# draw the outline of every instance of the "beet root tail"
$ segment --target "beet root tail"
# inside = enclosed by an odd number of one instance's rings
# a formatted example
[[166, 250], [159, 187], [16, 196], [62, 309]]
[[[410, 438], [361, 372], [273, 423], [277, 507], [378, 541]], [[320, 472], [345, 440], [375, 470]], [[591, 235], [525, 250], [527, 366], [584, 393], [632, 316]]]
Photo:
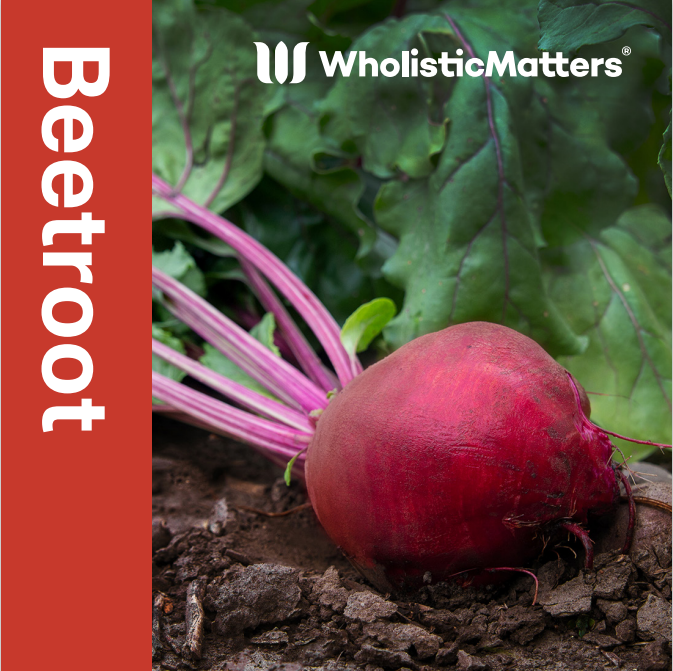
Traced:
[[486, 572], [492, 573], [493, 572], [504, 571], [517, 572], [526, 574], [532, 577], [535, 583], [535, 591], [532, 604], [533, 607], [536, 604], [538, 595], [539, 587], [539, 582], [536, 575], [532, 571], [525, 569], [521, 568], [505, 567], [494, 568], [486, 569]]
[[561, 523], [561, 527], [575, 536], [581, 541], [585, 549], [585, 569], [592, 569], [594, 556], [592, 542], [587, 531], [578, 524], [570, 522]]
[[627, 477], [624, 474], [621, 468], [616, 468], [615, 471], [621, 482], [624, 487], [629, 506], [629, 519], [624, 544], [621, 550], [621, 554], [627, 554], [630, 550], [633, 538], [636, 518], [636, 509], [635, 502], [630, 484]]

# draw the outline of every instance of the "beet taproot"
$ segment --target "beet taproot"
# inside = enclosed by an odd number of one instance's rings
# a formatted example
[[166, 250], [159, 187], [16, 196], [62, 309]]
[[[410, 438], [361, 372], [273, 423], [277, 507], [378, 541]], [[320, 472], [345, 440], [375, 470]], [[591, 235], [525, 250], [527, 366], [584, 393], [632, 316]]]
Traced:
[[359, 375], [334, 397], [321, 416], [307, 453], [306, 474], [307, 488], [318, 519], [331, 538], [370, 581], [381, 589], [414, 587], [471, 570], [522, 566], [533, 559], [563, 523], [580, 531], [590, 513], [602, 514], [614, 508], [619, 496], [618, 478], [611, 462], [612, 445], [607, 435], [588, 421], [591, 406], [582, 387], [534, 341], [507, 327], [474, 321], [416, 339]]

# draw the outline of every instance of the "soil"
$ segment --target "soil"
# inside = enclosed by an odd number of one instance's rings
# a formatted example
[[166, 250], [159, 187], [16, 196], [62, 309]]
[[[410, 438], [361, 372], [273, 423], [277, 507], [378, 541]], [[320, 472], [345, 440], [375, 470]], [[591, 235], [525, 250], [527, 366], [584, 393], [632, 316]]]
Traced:
[[[628, 557], [619, 553], [628, 517], [627, 506], [622, 504], [614, 517], [591, 530], [596, 556], [593, 571], [583, 571], [583, 549], [572, 541], [550, 549], [533, 567], [539, 579], [538, 603], [533, 606], [534, 582], [526, 574], [480, 589], [443, 583], [427, 586], [403, 598], [379, 593], [364, 581], [321, 530], [298, 481], [286, 488], [280, 470], [246, 447], [163, 418], [155, 417], [153, 471], [153, 671], [188, 669], [220, 671], [297, 671], [305, 669], [381, 671], [447, 669], [493, 671], [509, 670], [588, 671], [618, 668], [628, 671], [657, 671], [671, 668], [671, 514], [650, 506], [639, 505], [635, 544]], [[670, 482], [638, 485], [637, 496], [671, 502]], [[286, 516], [264, 515], [288, 511]]]

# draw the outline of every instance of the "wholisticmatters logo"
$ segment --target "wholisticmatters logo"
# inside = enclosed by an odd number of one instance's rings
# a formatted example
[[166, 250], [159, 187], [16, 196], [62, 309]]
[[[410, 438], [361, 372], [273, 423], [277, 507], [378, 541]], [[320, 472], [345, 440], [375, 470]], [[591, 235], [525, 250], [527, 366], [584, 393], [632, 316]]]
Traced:
[[[365, 51], [346, 51], [347, 57], [340, 51], [335, 52], [331, 59], [325, 51], [319, 53], [326, 77], [334, 77], [338, 70], [343, 77], [350, 77], [357, 61], [357, 76], [394, 77], [401, 73], [401, 77], [436, 77], [439, 73], [446, 77], [469, 77], [493, 76], [494, 70], [499, 76], [546, 77], [597, 77], [603, 73], [611, 78], [621, 76], [621, 60], [617, 58], [570, 59], [558, 51], [555, 56], [548, 52], [543, 52], [539, 58], [526, 58], [516, 59], [513, 51], [506, 51], [501, 58], [497, 52], [490, 50], [486, 62], [476, 57], [463, 59], [463, 49], [456, 49], [454, 57], [449, 57], [448, 52], [442, 52], [439, 58], [418, 58], [419, 52], [415, 48], [408, 51], [401, 51], [400, 59], [386, 58], [380, 62], [374, 58], [368, 57]], [[275, 48], [274, 69], [276, 82], [284, 84], [289, 74], [289, 52], [284, 42], [279, 42]], [[265, 43], [255, 42], [257, 50], [257, 77], [262, 83], [273, 84], [270, 74], [271, 61], [269, 48]], [[300, 42], [293, 49], [293, 76], [290, 84], [301, 83], [306, 77], [306, 52], [309, 42]]]
[[[274, 57], [274, 65], [275, 77], [279, 84], [283, 84], [286, 80], [289, 73], [288, 54], [288, 49], [284, 42], [280, 41], [276, 47]], [[259, 80], [264, 83], [269, 84], [273, 83], [270, 77], [270, 49], [265, 43], [259, 42], [255, 42], [257, 50], [257, 75]], [[309, 43], [307, 42], [300, 42], [294, 47], [293, 54], [293, 77], [290, 83], [293, 84], [302, 82], [306, 75], [306, 49]]]

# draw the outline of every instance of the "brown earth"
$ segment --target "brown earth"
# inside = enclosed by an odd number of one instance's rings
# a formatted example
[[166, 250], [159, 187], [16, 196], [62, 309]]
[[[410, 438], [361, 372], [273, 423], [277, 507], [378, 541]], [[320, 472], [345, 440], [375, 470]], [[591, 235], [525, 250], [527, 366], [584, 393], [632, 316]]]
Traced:
[[[286, 488], [280, 470], [244, 446], [162, 418], [155, 418], [153, 472], [153, 671], [184, 669], [255, 671], [297, 671], [305, 669], [384, 671], [436, 669], [578, 671], [618, 668], [628, 671], [657, 671], [671, 668], [671, 514], [639, 504], [636, 541], [629, 557], [618, 553], [627, 520], [626, 505], [621, 505], [616, 518], [592, 530], [596, 554], [594, 571], [582, 571], [583, 550], [574, 543], [554, 548], [534, 565], [540, 584], [538, 603], [533, 607], [534, 584], [528, 575], [479, 589], [444, 584], [430, 585], [403, 599], [379, 593], [364, 582], [320, 528], [309, 506], [285, 516], [271, 517], [255, 511], [281, 513], [306, 503], [306, 494], [298, 482]], [[671, 501], [670, 484], [641, 485], [638, 496]]]

